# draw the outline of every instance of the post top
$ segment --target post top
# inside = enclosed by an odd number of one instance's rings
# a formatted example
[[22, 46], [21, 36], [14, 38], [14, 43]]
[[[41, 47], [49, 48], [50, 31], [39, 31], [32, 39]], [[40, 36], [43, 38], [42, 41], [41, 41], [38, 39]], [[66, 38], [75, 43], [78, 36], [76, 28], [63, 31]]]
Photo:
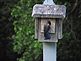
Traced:
[[56, 4], [52, 1], [54, 0], [46, 0], [42, 3], [45, 5], [54, 5]]
[[32, 16], [35, 17], [50, 18], [65, 18], [66, 12], [66, 7], [63, 5], [47, 5], [41, 4], [37, 4], [33, 7], [33, 11]]

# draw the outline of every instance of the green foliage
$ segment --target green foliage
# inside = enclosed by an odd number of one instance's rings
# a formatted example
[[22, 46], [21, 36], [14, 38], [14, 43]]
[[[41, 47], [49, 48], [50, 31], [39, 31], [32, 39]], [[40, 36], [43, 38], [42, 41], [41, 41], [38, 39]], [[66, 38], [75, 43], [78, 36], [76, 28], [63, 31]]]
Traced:
[[21, 58], [18, 58], [18, 61], [37, 61], [41, 58], [39, 56], [42, 54], [41, 49], [42, 51], [41, 45], [38, 41], [37, 43], [37, 40], [34, 40], [34, 31], [35, 33], [34, 28], [35, 30], [34, 25], [34, 20], [31, 16], [32, 12], [32, 9], [35, 3], [40, 2], [42, 1], [34, 0], [20, 0], [17, 5], [14, 5], [16, 6], [12, 9], [12, 13], [11, 14], [13, 17], [14, 22], [13, 22], [15, 33], [16, 34], [12, 36], [14, 40], [13, 46], [14, 46], [13, 50], [19, 54], [21, 54], [21, 53], [23, 50], [24, 48], [25, 50]]
[[19, 1], [17, 0], [12, 0], [14, 1], [10, 0], [0, 0], [0, 61], [17, 61], [14, 59], [14, 55], [12, 49], [12, 42], [13, 42], [12, 38], [11, 38], [14, 33], [13, 26], [13, 25], [12, 22], [13, 24], [11, 13], [10, 15], [12, 7]]

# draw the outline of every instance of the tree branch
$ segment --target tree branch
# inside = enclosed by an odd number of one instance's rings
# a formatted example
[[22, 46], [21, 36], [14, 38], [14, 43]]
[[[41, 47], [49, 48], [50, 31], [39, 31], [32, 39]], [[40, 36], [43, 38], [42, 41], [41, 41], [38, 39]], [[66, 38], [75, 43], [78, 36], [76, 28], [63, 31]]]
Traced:
[[78, 5], [78, 0], [75, 0], [75, 2], [71, 11], [70, 11], [69, 15], [74, 12], [74, 11]]

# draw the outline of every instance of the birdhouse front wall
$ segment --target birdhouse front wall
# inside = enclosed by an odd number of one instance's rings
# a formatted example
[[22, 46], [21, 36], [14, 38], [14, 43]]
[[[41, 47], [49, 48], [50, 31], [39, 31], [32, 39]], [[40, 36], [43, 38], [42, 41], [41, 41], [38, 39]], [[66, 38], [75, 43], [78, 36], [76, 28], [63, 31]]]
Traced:
[[[57, 40], [62, 38], [62, 19], [57, 18], [59, 19], [49, 18], [36, 18], [35, 21], [35, 39], [38, 39], [39, 42], [57, 42], [59, 41]], [[44, 26], [49, 20], [51, 22], [51, 26], [49, 27], [51, 27], [50, 32], [51, 38], [46, 40], [45, 41], [44, 32]]]
[[[39, 27], [38, 32], [38, 40], [41, 42], [57, 42], [58, 41], [57, 37], [56, 26], [56, 20], [51, 18], [40, 18], [38, 21], [38, 29]], [[44, 25], [46, 25], [49, 20], [51, 22], [50, 31], [49, 30], [50, 34], [50, 39], [45, 39], [44, 32]], [[48, 36], [49, 36], [49, 35], [48, 34]]]

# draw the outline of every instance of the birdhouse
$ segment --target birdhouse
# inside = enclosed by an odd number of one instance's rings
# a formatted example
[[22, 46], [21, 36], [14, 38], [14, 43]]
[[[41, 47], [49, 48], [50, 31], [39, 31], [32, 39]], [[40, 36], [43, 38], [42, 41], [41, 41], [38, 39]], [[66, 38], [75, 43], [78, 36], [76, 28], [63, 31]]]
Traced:
[[43, 42], [57, 42], [59, 41], [57, 40], [62, 38], [62, 22], [65, 17], [66, 11], [66, 7], [63, 5], [47, 5], [41, 4], [43, 5], [40, 4], [36, 4], [33, 8], [32, 16], [35, 18], [35, 39], [38, 39], [38, 41]]

